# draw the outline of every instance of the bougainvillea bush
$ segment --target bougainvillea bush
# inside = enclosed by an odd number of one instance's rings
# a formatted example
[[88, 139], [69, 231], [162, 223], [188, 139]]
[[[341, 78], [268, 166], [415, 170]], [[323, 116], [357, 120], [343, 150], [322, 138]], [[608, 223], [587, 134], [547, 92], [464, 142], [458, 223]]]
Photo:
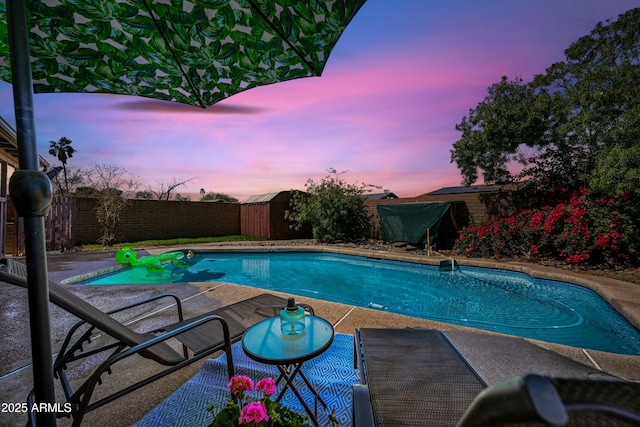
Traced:
[[530, 199], [528, 204], [535, 207], [516, 207], [501, 200], [499, 208], [490, 207], [488, 217], [484, 222], [466, 227], [460, 234], [454, 249], [465, 256], [489, 258], [525, 258], [532, 261], [553, 260], [584, 266], [590, 265], [611, 268], [625, 268], [639, 265], [640, 207], [639, 201], [632, 191], [625, 191], [617, 197], [600, 197], [590, 195], [587, 189], [582, 188], [572, 191], [557, 189], [542, 201]]

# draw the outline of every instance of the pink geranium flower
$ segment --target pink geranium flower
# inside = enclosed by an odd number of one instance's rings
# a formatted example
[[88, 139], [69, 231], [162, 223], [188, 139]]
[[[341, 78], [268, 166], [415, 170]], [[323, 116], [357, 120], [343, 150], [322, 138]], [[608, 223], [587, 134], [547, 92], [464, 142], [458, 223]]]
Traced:
[[251, 391], [254, 387], [254, 383], [252, 379], [247, 376], [240, 375], [236, 375], [229, 380], [228, 387], [232, 395], [236, 397], [239, 396], [243, 396], [246, 391]]
[[[293, 425], [303, 427], [312, 427], [307, 421], [308, 417], [295, 412], [278, 402], [270, 400], [270, 396], [276, 393], [277, 385], [273, 378], [264, 378], [256, 384], [255, 390], [263, 394], [261, 399], [257, 400], [248, 393], [254, 390], [254, 382], [247, 376], [238, 375], [231, 378], [228, 385], [233, 398], [215, 414], [213, 403], [206, 408], [213, 414], [213, 423], [208, 427], [228, 426], [232, 423], [241, 426], [255, 427], [269, 425]], [[334, 411], [329, 415], [330, 425], [336, 426]]]
[[256, 388], [257, 391], [262, 391], [266, 396], [270, 396], [272, 395], [276, 392], [277, 388], [276, 384], [273, 378], [268, 377], [261, 380], [257, 383]]
[[257, 423], [263, 421], [268, 421], [269, 419], [266, 408], [262, 402], [251, 402], [242, 408], [238, 422], [238, 424], [247, 423]]

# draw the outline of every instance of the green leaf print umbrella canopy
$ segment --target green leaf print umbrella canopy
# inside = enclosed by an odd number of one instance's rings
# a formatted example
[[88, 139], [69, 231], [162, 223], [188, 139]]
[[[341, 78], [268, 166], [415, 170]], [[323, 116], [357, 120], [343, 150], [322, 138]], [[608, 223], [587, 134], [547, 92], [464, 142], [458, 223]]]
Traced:
[[[366, 0], [0, 0], [0, 79], [12, 83], [20, 168], [12, 175], [9, 187], [14, 206], [24, 221], [26, 259], [34, 386], [33, 398], [37, 404], [55, 402], [53, 382], [52, 357], [44, 219], [51, 200], [51, 184], [46, 174], [40, 172], [36, 144], [33, 93], [76, 92], [128, 94], [196, 105], [204, 108], [243, 90], [262, 85], [321, 74], [331, 51], [345, 28]], [[38, 426], [55, 426], [55, 412], [35, 412], [35, 420]]]
[[[321, 74], [331, 51], [343, 31], [365, 0], [314, 1], [310, 0], [136, 0], [43, 0], [27, 2], [32, 73], [35, 92], [99, 92], [137, 95], [207, 107], [238, 92], [261, 85]], [[0, 0], [0, 79], [11, 82], [11, 76], [4, 1]]]

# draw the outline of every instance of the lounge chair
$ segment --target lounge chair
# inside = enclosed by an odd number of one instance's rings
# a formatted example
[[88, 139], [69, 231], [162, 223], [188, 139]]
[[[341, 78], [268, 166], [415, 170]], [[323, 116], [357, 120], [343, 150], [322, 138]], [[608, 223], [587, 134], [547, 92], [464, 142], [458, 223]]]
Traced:
[[[477, 394], [487, 386], [460, 354], [441, 331], [422, 329], [367, 329], [356, 329], [355, 337], [356, 363], [359, 368], [362, 386], [354, 388], [354, 426], [401, 426], [405, 425], [424, 426], [453, 426]], [[367, 399], [372, 410], [367, 410]]]
[[[100, 310], [53, 281], [49, 281], [49, 298], [51, 302], [80, 319], [69, 331], [60, 349], [53, 366], [54, 374], [60, 381], [66, 397], [72, 408], [73, 426], [78, 426], [85, 414], [184, 367], [213, 353], [222, 350], [226, 352], [229, 377], [234, 375], [231, 347], [231, 343], [239, 339], [246, 329], [261, 320], [274, 315], [287, 303], [285, 299], [269, 294], [263, 294], [201, 315], [187, 320], [183, 318], [181, 301], [174, 295], [162, 294], [106, 312]], [[101, 382], [104, 373], [112, 374], [118, 361], [137, 354], [167, 367], [161, 371], [105, 397], [91, 402], [93, 392]], [[173, 300], [177, 313], [176, 323], [145, 332], [137, 332], [110, 316], [161, 299]], [[73, 389], [66, 372], [70, 364], [104, 352], [104, 359], [81, 385]], [[12, 259], [1, 259], [0, 264], [0, 280], [27, 289], [26, 266]], [[111, 337], [108, 343], [97, 346], [88, 345], [99, 333]], [[35, 425], [34, 419], [30, 417], [30, 424]]]
[[588, 380], [584, 379], [551, 378], [533, 374], [528, 374], [487, 388], [476, 397], [456, 426], [461, 427], [483, 427], [506, 424], [568, 426], [640, 426], [640, 384], [609, 379]]
[[526, 424], [530, 425], [607, 426], [629, 426], [640, 425], [640, 383], [623, 382], [613, 377], [599, 380], [549, 378], [531, 374], [486, 388], [484, 382], [442, 332], [428, 329], [358, 329], [355, 335], [355, 362], [360, 371], [361, 383], [353, 386], [353, 415], [354, 427], [410, 426], [439, 426], [478, 427]]

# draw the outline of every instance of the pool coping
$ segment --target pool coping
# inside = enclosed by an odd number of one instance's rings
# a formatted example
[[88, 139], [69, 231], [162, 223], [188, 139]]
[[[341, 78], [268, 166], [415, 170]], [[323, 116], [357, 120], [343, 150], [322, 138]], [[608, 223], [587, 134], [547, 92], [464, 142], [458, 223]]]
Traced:
[[[640, 285], [616, 279], [606, 277], [591, 275], [563, 269], [518, 261], [499, 261], [495, 260], [460, 257], [453, 257], [459, 264], [476, 267], [492, 268], [524, 273], [536, 278], [560, 281], [582, 286], [592, 290], [598, 294], [635, 327], [640, 330]], [[426, 255], [357, 248], [349, 248], [319, 244], [312, 245], [306, 244], [288, 244], [282, 241], [274, 242], [231, 242], [146, 248], [150, 254], [164, 253], [168, 250], [191, 250], [195, 252], [202, 252], [206, 251], [217, 252], [237, 251], [242, 252], [321, 252], [341, 254], [432, 265], [439, 265], [441, 261], [453, 258], [435, 252], [430, 255]], [[64, 282], [71, 283], [71, 278]]]
[[[539, 350], [529, 352], [528, 342], [560, 356], [588, 366], [597, 378], [612, 375], [625, 380], [640, 382], [640, 356], [603, 352], [507, 335], [371, 309], [312, 299], [300, 296], [299, 302], [312, 304], [317, 313], [332, 323], [336, 332], [352, 334], [356, 328], [427, 328], [441, 330], [449, 337], [457, 336], [456, 347], [463, 346], [462, 352], [472, 350], [472, 354], [464, 353], [477, 371], [489, 370], [500, 376], [494, 382], [502, 381], [514, 373], [509, 367], [510, 363], [517, 363], [524, 373], [540, 368], [539, 373], [560, 376], [572, 375], [561, 363], [541, 357]], [[131, 298], [140, 299], [160, 293], [173, 293], [188, 302], [185, 306], [187, 316], [194, 316], [218, 307], [234, 303], [259, 294], [263, 290], [233, 283], [188, 282], [169, 286], [117, 286], [113, 289], [94, 290], [66, 284], [65, 287], [100, 308], [107, 309], [130, 302]], [[111, 425], [122, 427], [130, 426], [163, 400], [197, 372], [199, 365], [195, 364], [131, 395], [90, 413], [85, 420], [92, 425], [100, 425], [108, 418]], [[332, 252], [404, 261], [438, 264], [443, 259], [451, 259], [435, 254], [431, 256], [337, 247], [293, 241], [270, 241], [264, 242], [221, 243], [159, 247], [141, 247], [148, 253], [154, 254], [181, 249], [220, 251], [265, 251], [292, 250]], [[12, 344], [4, 349], [11, 349], [7, 366], [22, 367], [2, 381], [3, 401], [18, 401], [28, 394], [33, 384], [30, 367], [26, 366], [30, 361], [28, 333], [23, 332], [28, 320], [25, 291], [18, 287], [20, 301], [24, 300], [24, 308], [16, 313], [24, 322], [17, 321]], [[85, 271], [96, 271], [107, 266], [121, 268], [115, 260], [116, 250], [59, 253], [58, 251], [48, 253], [50, 278], [59, 282], [73, 274]], [[77, 320], [58, 311], [51, 314], [53, 336], [55, 345], [59, 345], [67, 331], [67, 324], [73, 325]], [[506, 269], [505, 263], [488, 260], [473, 260], [455, 257], [461, 264]], [[627, 299], [638, 306], [640, 286], [620, 281], [613, 282], [627, 284]], [[136, 359], [122, 369], [145, 371], [155, 366]], [[607, 280], [596, 277], [590, 278], [616, 299], [614, 286], [606, 289]], [[169, 316], [154, 310], [152, 318], [160, 325], [167, 321]], [[522, 263], [524, 267], [564, 274], [563, 270], [540, 268]], [[517, 266], [521, 263], [511, 263], [517, 271], [530, 271]], [[5, 293], [3, 298], [16, 298], [14, 293]], [[6, 289], [13, 290], [13, 285], [6, 285]], [[108, 380], [102, 387], [110, 387]], [[273, 293], [284, 297], [292, 295]]]

